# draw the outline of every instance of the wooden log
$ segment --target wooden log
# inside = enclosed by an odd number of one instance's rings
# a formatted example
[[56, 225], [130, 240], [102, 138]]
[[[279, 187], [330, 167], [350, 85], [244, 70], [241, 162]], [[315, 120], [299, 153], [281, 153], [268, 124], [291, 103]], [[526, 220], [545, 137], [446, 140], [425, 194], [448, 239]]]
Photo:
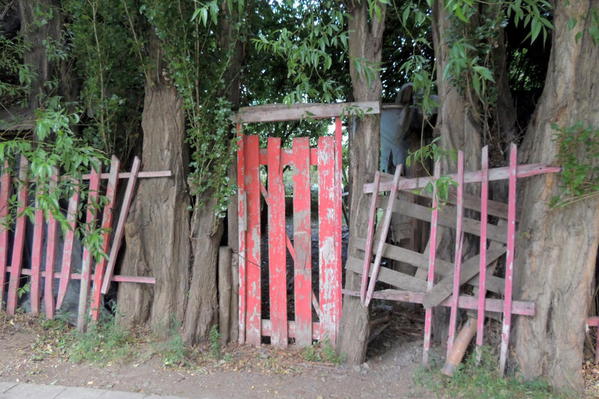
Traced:
[[229, 332], [230, 330], [230, 342], [239, 342], [239, 298], [239, 255], [234, 253], [233, 252], [232, 259], [232, 264], [231, 269], [232, 279], [230, 323]]
[[441, 371], [445, 375], [452, 377], [457, 367], [461, 362], [469, 344], [476, 332], [476, 319], [470, 317], [462, 327], [453, 344], [451, 352], [448, 355], [445, 363]]
[[219, 249], [218, 266], [218, 283], [219, 305], [219, 328], [221, 344], [224, 345], [229, 342], [230, 336], [231, 299], [232, 283], [231, 279], [232, 259], [232, 253], [230, 248], [226, 246], [221, 246]]
[[29, 164], [25, 157], [21, 156], [19, 164], [19, 180], [22, 185], [19, 189], [17, 197], [18, 204], [17, 217], [13, 241], [13, 247], [11, 264], [12, 268], [10, 275], [7, 302], [7, 313], [14, 316], [17, 306], [17, 292], [20, 284], [20, 280], [23, 256], [23, 252], [25, 240], [26, 224], [26, 217], [24, 213], [27, 206], [28, 196], [28, 168]]
[[358, 110], [366, 114], [376, 114], [380, 113], [380, 107], [378, 102], [372, 101], [370, 102], [338, 103], [328, 104], [294, 104], [290, 105], [284, 104], [273, 104], [240, 108], [234, 119], [235, 123], [275, 122], [280, 121], [300, 120], [309, 118], [318, 119], [336, 117], [350, 110]]

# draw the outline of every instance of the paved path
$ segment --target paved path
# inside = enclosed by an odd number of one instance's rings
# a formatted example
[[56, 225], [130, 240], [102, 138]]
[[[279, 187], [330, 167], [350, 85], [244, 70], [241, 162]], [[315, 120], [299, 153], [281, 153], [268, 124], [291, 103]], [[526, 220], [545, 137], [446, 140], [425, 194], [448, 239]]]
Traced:
[[167, 396], [149, 395], [138, 393], [105, 390], [92, 388], [74, 387], [70, 387], [51, 385], [45, 385], [31, 384], [12, 382], [0, 382], [0, 399], [183, 399], [175, 396]]

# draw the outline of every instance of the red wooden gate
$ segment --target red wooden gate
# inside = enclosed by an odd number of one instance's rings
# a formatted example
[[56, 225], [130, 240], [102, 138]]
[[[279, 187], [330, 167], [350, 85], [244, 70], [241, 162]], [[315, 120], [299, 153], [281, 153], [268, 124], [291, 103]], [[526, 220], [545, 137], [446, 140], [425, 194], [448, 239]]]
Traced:
[[[342, 192], [341, 173], [341, 120], [336, 118], [335, 136], [319, 137], [317, 148], [311, 148], [308, 137], [294, 138], [291, 149], [281, 148], [281, 138], [268, 138], [266, 150], [259, 147], [259, 136], [243, 136], [239, 126], [238, 175], [239, 252], [239, 342], [259, 345], [265, 335], [274, 346], [285, 347], [291, 338], [300, 346], [310, 345], [314, 339], [328, 338], [333, 343], [336, 338], [341, 315], [342, 289], [341, 231], [342, 224], [341, 196]], [[317, 170], [318, 188], [318, 299], [313, 290], [311, 245], [312, 237], [310, 170], [315, 166]], [[286, 221], [290, 215], [286, 215], [284, 173], [285, 168], [290, 171], [292, 178], [293, 235], [289, 237], [286, 230]], [[262, 293], [261, 258], [268, 254], [268, 293]], [[261, 224], [261, 195], [268, 209], [267, 223]], [[267, 231], [268, 250], [261, 254], [263, 228]], [[268, 304], [270, 319], [263, 319], [262, 311], [263, 302]], [[292, 300], [294, 320], [288, 318], [288, 305]], [[292, 272], [287, 269], [287, 251], [293, 261]], [[292, 277], [293, 294], [288, 293], [287, 286]]]

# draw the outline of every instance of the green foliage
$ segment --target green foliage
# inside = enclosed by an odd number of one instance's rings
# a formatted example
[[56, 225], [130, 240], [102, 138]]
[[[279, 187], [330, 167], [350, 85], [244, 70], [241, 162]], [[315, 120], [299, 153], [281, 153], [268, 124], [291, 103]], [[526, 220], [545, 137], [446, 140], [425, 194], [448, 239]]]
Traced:
[[303, 349], [302, 354], [303, 358], [307, 361], [314, 362], [323, 362], [337, 364], [341, 364], [344, 360], [341, 356], [336, 353], [335, 349], [329, 340], [325, 339], [324, 341], [316, 343]]
[[[82, 175], [89, 172], [92, 167], [98, 169], [100, 161], [106, 160], [103, 154], [76, 137], [71, 127], [79, 121], [79, 114], [67, 111], [59, 97], [52, 97], [47, 100], [47, 107], [36, 110], [35, 139], [17, 138], [0, 142], [0, 164], [7, 162], [10, 169], [16, 168], [18, 156], [24, 156], [29, 162], [26, 181], [18, 181], [17, 186], [28, 185], [31, 191], [36, 193], [36, 204], [29, 204], [21, 212], [33, 219], [35, 210], [42, 210], [46, 216], [52, 215], [66, 232], [70, 227], [60, 205], [60, 200], [69, 198], [75, 189], [79, 189], [84, 204], [88, 194], [85, 184], [79, 188], [79, 182]], [[104, 255], [101, 249], [101, 230], [81, 223], [76, 229], [97, 259]], [[4, 226], [10, 228], [17, 214], [18, 206], [16, 190], [10, 201], [9, 217], [1, 221]], [[98, 209], [103, 205], [105, 198], [99, 195], [98, 201], [90, 205]], [[61, 179], [57, 181], [56, 177], [59, 173], [72, 179]], [[10, 174], [18, 176], [14, 170]]]
[[168, 367], [178, 367], [187, 366], [189, 362], [188, 363], [189, 348], [186, 346], [180, 333], [176, 329], [170, 331], [168, 338], [164, 341], [158, 344], [157, 350], [162, 359], [163, 366]]
[[28, 64], [24, 64], [23, 59], [24, 53], [29, 50], [28, 44], [24, 42], [20, 35], [15, 38], [10, 39], [0, 32], [0, 54], [3, 54], [0, 58], [0, 104], [7, 108], [14, 104], [22, 106], [26, 105], [31, 83], [35, 77], [35, 75]]
[[215, 359], [219, 359], [222, 357], [221, 336], [217, 326], [215, 325], [211, 327], [209, 334], [209, 345], [210, 355]]
[[87, 1], [69, 0], [64, 3], [64, 12], [71, 17], [67, 27], [67, 32], [72, 41], [72, 54], [75, 61], [75, 73], [81, 77], [83, 82], [79, 98], [86, 111], [83, 117], [83, 136], [87, 142], [109, 154], [115, 153], [120, 159], [127, 159], [139, 136], [141, 113], [141, 100], [143, 96], [145, 60], [140, 51], [143, 45], [142, 38], [135, 29], [140, 25], [139, 16], [135, 11], [137, 7], [137, 0], [117, 0], [111, 1], [91, 0]]
[[[285, 14], [300, 17], [297, 24], [259, 33], [257, 38], [253, 39], [255, 47], [259, 53], [270, 53], [286, 61], [287, 76], [292, 82], [294, 86], [292, 90], [286, 94], [283, 103], [307, 102], [315, 99], [319, 101], [331, 102], [343, 97], [343, 88], [332, 64], [339, 62], [346, 56], [348, 41], [348, 34], [344, 29], [346, 15], [336, 2], [329, 0], [321, 2], [295, 2], [287, 0], [273, 6], [276, 13], [281, 15]], [[356, 68], [368, 78], [372, 79], [377, 69], [363, 60], [357, 59], [353, 61]]]
[[540, 380], [526, 381], [516, 378], [502, 378], [499, 374], [497, 368], [497, 359], [488, 348], [483, 348], [480, 362], [477, 362], [475, 354], [471, 356], [459, 367], [454, 376], [450, 378], [443, 375], [435, 369], [422, 369], [415, 375], [415, 382], [434, 392], [437, 398], [486, 399], [571, 399], [575, 397], [553, 391], [548, 384]]
[[555, 131], [554, 139], [558, 146], [558, 161], [562, 168], [561, 177], [562, 191], [558, 197], [552, 199], [552, 206], [557, 207], [566, 206], [575, 202], [599, 195], [599, 128], [590, 125], [585, 126], [581, 121], [571, 126], [563, 127], [553, 123], [552, 127]]

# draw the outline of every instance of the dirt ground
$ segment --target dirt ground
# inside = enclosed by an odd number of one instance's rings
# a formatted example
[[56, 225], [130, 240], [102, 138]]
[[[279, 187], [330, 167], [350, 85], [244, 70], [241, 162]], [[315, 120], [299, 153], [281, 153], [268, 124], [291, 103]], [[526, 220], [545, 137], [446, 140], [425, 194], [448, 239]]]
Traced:
[[[0, 327], [0, 381], [15, 381], [72, 386], [84, 386], [127, 391], [198, 398], [334, 398], [433, 398], [433, 395], [414, 383], [413, 379], [421, 354], [421, 342], [412, 334], [403, 334], [404, 339], [388, 340], [384, 335], [393, 334], [393, 328], [389, 328], [387, 333], [380, 336], [384, 341], [375, 345], [368, 362], [360, 366], [346, 366], [329, 363], [307, 361], [305, 352], [297, 350], [277, 351], [267, 346], [259, 348], [231, 345], [223, 350], [225, 360], [201, 361], [189, 367], [165, 367], [159, 354], [149, 354], [150, 342], [139, 342], [136, 347], [136, 355], [126, 360], [105, 365], [77, 364], [69, 360], [54, 347], [52, 342], [38, 323], [25, 315], [14, 319], [5, 319]], [[409, 328], [409, 324], [403, 321], [403, 325]]]

